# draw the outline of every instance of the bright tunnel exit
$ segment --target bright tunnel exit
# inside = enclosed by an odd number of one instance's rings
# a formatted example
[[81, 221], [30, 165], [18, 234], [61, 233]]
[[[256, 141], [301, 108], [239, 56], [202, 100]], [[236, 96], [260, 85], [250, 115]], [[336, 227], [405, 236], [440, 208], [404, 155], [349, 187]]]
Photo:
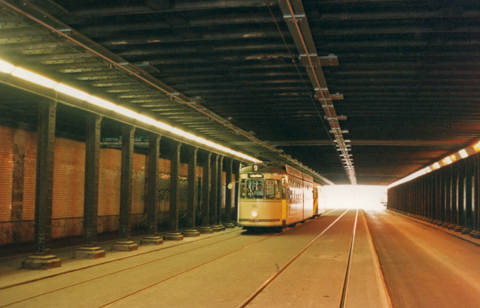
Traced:
[[334, 186], [324, 186], [322, 190], [324, 197], [326, 208], [357, 208], [379, 210], [386, 208], [387, 200], [387, 186], [348, 185], [336, 185]]

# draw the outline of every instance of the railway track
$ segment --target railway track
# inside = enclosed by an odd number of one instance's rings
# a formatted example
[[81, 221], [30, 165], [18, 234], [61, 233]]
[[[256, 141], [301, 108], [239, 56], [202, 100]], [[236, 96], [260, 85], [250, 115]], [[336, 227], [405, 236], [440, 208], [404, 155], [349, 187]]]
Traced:
[[[219, 241], [210, 242], [191, 248], [165, 256], [150, 259], [141, 263], [135, 262], [131, 265], [81, 280], [42, 292], [0, 305], [0, 307], [19, 307], [29, 304], [33, 300], [48, 296], [55, 298], [55, 295], [86, 284], [105, 278], [115, 277], [115, 275], [138, 271], [138, 269], [149, 266], [159, 266], [168, 259], [174, 259], [204, 250], [218, 249], [221, 247], [232, 245], [231, 249], [213, 256], [207, 260], [193, 264], [190, 266], [144, 285], [138, 287], [128, 292], [124, 292], [102, 303], [98, 303], [93, 307], [99, 307], [128, 306], [128, 301], [135, 297], [151, 291], [158, 287], [177, 278], [190, 274], [199, 269], [214, 265], [220, 260], [229, 258], [260, 244], [280, 235], [287, 236], [294, 228], [281, 233], [267, 234], [251, 236], [242, 236], [240, 233], [217, 240]], [[340, 220], [349, 211], [345, 211], [327, 226], [301, 250], [280, 268], [275, 274], [270, 277], [252, 294], [241, 303], [238, 307], [245, 307], [260, 294], [266, 288], [286, 270], [314, 244], [323, 235]], [[357, 223], [358, 212], [357, 210], [350, 247], [350, 255], [346, 265], [345, 276], [342, 299], [338, 307], [345, 307], [348, 290], [349, 277], [353, 250], [355, 239], [355, 231]], [[234, 243], [238, 242], [239, 238], [246, 242], [240, 245]], [[335, 211], [330, 211], [327, 215]]]
[[[49, 294], [70, 288], [102, 278], [130, 270], [131, 270], [157, 262], [170, 258], [172, 258], [200, 249], [234, 239], [241, 236], [241, 234], [235, 234], [235, 235], [197, 247], [189, 249], [163, 257], [153, 259], [146, 262], [135, 263], [135, 265], [130, 266], [93, 277], [62, 286], [62, 287], [53, 289], [36, 295], [25, 297], [21, 299], [0, 305], [0, 308], [8, 307]], [[85, 268], [81, 268], [70, 271], [60, 273], [56, 275], [53, 275], [38, 279], [33, 280], [18, 284], [8, 286], [1, 289], [2, 290], [6, 290], [23, 285], [40, 281], [69, 274], [78, 271], [85, 270]], [[129, 256], [89, 267], [89, 268], [101, 266], [107, 263], [112, 263], [131, 258], [139, 257], [139, 254], [133, 256]], [[149, 254], [175, 247], [168, 247], [146, 252], [142, 254]], [[201, 239], [199, 241], [212, 239], [212, 237]], [[193, 243], [185, 243], [175, 246], [176, 249], [178, 246]], [[225, 236], [230, 234], [226, 233], [221, 235]], [[228, 232], [232, 234], [237, 232]], [[275, 234], [270, 236], [275, 236]]]
[[[287, 269], [301, 256], [327, 231], [341, 219], [348, 211], [348, 210], [341, 214], [338, 218], [313, 239], [306, 247], [295, 256], [276, 273], [273, 275], [260, 286], [254, 293], [238, 306], [238, 308], [244, 308], [250, 303], [266, 288]], [[353, 247], [355, 238], [355, 234], [356, 224], [358, 216], [358, 210], [357, 210], [354, 229], [351, 244], [350, 252], [346, 268], [345, 280], [342, 295], [342, 300], [339, 307], [345, 307], [345, 302], [346, 295], [348, 291], [348, 280], [351, 264], [351, 256], [353, 253]]]

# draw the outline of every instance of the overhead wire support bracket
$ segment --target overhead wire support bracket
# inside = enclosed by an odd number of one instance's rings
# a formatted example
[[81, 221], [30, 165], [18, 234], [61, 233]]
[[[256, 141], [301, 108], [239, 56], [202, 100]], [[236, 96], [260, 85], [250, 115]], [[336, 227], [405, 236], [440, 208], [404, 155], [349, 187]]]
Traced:
[[[325, 113], [325, 117], [328, 121], [330, 126], [334, 130], [340, 129], [339, 120], [344, 120], [337, 117], [334, 106], [327, 103], [327, 99], [331, 102], [332, 98], [328, 90], [326, 81], [311, 33], [301, 0], [294, 1], [293, 3], [289, 0], [280, 0], [279, 5], [282, 11], [284, 17], [296, 46], [300, 54], [300, 63], [307, 68], [307, 72], [316, 93], [316, 98], [320, 101]], [[356, 185], [356, 176], [352, 167], [347, 174], [350, 180], [351, 184]], [[335, 134], [335, 141], [339, 143], [345, 143], [341, 130]], [[347, 157], [347, 164], [352, 165], [351, 157]], [[330, 60], [338, 61], [334, 55]], [[342, 149], [341, 153], [345, 154], [346, 150]], [[338, 95], [336, 98], [340, 98]], [[299, 19], [296, 18], [298, 15]]]

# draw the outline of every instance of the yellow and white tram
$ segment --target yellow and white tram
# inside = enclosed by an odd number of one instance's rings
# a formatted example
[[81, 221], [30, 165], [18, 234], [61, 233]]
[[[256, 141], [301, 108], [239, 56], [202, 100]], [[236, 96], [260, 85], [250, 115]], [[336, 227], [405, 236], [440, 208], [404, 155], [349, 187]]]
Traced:
[[321, 186], [313, 181], [312, 177], [299, 171], [287, 165], [281, 167], [273, 166], [266, 164], [255, 164], [242, 168], [240, 171], [238, 218], [238, 225], [248, 228], [257, 227], [279, 227], [291, 225], [321, 214], [325, 212], [320, 198]]

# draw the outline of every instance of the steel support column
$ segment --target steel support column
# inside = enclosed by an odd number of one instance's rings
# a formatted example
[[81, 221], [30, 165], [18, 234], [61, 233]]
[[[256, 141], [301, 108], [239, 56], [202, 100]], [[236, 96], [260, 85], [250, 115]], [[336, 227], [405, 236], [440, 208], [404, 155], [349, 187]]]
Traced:
[[458, 168], [458, 180], [457, 201], [458, 199], [457, 207], [457, 211], [456, 222], [457, 226], [453, 230], [457, 232], [461, 232], [464, 229], [465, 223], [464, 215], [466, 206], [466, 202], [465, 198], [466, 194], [465, 191], [466, 187], [465, 174], [465, 160], [460, 160], [462, 161], [457, 162]]
[[95, 114], [89, 114], [86, 119], [86, 139], [85, 172], [84, 195], [84, 219], [83, 223], [84, 233], [84, 241], [83, 246], [78, 249], [75, 253], [75, 258], [84, 259], [93, 259], [100, 258], [105, 256], [105, 251], [96, 245], [98, 214], [98, 197], [99, 185], [100, 145], [101, 125], [102, 117]]
[[238, 212], [239, 204], [240, 184], [240, 171], [242, 167], [242, 163], [240, 162], [238, 162], [238, 168], [235, 168], [236, 172], [234, 173], [235, 179], [235, 188], [234, 207], [234, 211], [233, 209], [234, 216], [233, 218], [234, 224], [238, 224], [238, 216], [239, 218]]
[[444, 186], [445, 192], [445, 221], [443, 225], [441, 226], [447, 228], [452, 222], [452, 168], [453, 167], [449, 166], [445, 168], [445, 188]]
[[186, 237], [195, 237], [200, 235], [200, 232], [195, 229], [195, 218], [196, 220], [195, 212], [195, 208], [197, 204], [197, 187], [196, 183], [197, 175], [197, 159], [198, 147], [190, 147], [188, 151], [188, 180], [187, 211], [187, 221], [186, 230], [182, 233]]
[[132, 197], [133, 186], [132, 188], [133, 175], [134, 138], [135, 127], [131, 126], [122, 126], [122, 151], [121, 164], [120, 211], [120, 233], [119, 240], [113, 245], [112, 250], [127, 251], [137, 250], [138, 246], [135, 242], [131, 240], [131, 219]]
[[441, 198], [440, 211], [437, 225], [442, 226], [445, 222], [446, 220], [445, 215], [447, 207], [447, 193], [445, 189], [446, 181], [446, 173], [445, 168], [440, 171], [439, 170], [440, 178], [440, 184], [439, 182], [440, 187], [439, 188], [441, 196], [439, 197]]
[[147, 224], [148, 231], [147, 235], [142, 239], [141, 243], [145, 245], [158, 245], [163, 243], [163, 239], [157, 234], [158, 229], [157, 224], [157, 214], [158, 190], [158, 174], [160, 150], [160, 141], [161, 137], [157, 134], [151, 133], [149, 137], [149, 148], [147, 177], [147, 191], [146, 195], [147, 209]]
[[55, 139], [56, 105], [56, 101], [39, 102], [38, 113], [37, 155], [36, 185], [35, 206], [35, 220], [34, 237], [35, 253], [22, 262], [22, 267], [32, 269], [47, 269], [61, 267], [61, 260], [55, 256], [50, 254], [50, 248], [52, 221], [53, 180], [54, 155]]
[[210, 198], [210, 189], [211, 159], [212, 153], [208, 151], [205, 155], [203, 162], [203, 168], [202, 191], [202, 224], [198, 231], [201, 233], [212, 233], [213, 229], [210, 226], [209, 214]]
[[217, 195], [216, 216], [216, 225], [221, 231], [225, 230], [225, 226], [222, 223], [222, 214], [223, 192], [223, 164], [224, 156], [219, 155], [218, 161], [217, 178]]
[[458, 187], [459, 183], [458, 172], [458, 166], [453, 165], [452, 168], [451, 190], [451, 222], [449, 226], [448, 225], [448, 229], [453, 229], [457, 226], [458, 206]]
[[474, 191], [473, 186], [474, 180], [473, 182], [474, 166], [474, 157], [470, 157], [465, 160], [465, 201], [464, 213], [463, 214], [464, 220], [464, 224], [465, 228], [460, 231], [464, 234], [469, 234], [474, 228], [472, 216], [473, 210], [473, 197], [472, 195]]
[[180, 161], [180, 157], [181, 143], [173, 140], [172, 141], [170, 159], [171, 163], [170, 180], [170, 198], [169, 221], [169, 232], [165, 235], [164, 240], [183, 240], [183, 235], [179, 231], [178, 227], [179, 219], [179, 181]]
[[210, 225], [214, 232], [223, 230], [217, 225], [217, 214], [218, 192], [218, 161], [220, 155], [216, 154], [212, 154], [213, 157], [211, 173], [211, 180], [210, 203]]
[[439, 171], [435, 173], [435, 203], [435, 220], [432, 222], [437, 225], [441, 223], [443, 223], [442, 218], [442, 209], [444, 198], [444, 196], [442, 192], [442, 173], [443, 172]]
[[475, 238], [480, 238], [480, 204], [479, 200], [480, 196], [480, 182], [479, 178], [480, 174], [480, 154], [476, 154], [474, 157], [474, 182], [473, 205], [474, 203], [472, 216], [474, 220], [474, 230], [469, 235]]
[[[228, 157], [225, 165], [226, 167], [226, 187], [227, 185], [226, 192], [225, 213], [225, 221], [224, 226], [227, 228], [233, 228], [234, 226], [235, 225], [231, 222], [232, 202], [232, 190], [234, 189], [233, 184], [234, 184], [232, 180], [232, 171], [233, 159]], [[228, 185], [232, 185], [231, 189]]]

